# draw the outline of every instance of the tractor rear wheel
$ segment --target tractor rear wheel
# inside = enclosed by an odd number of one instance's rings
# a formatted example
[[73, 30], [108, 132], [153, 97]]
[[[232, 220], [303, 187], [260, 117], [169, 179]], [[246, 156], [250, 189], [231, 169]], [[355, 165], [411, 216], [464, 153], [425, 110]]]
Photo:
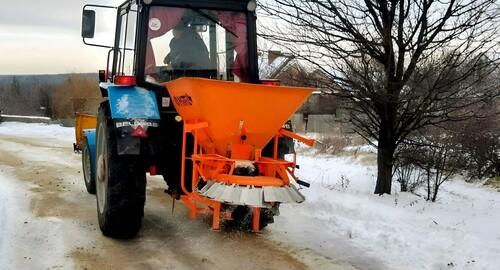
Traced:
[[92, 167], [90, 155], [90, 150], [87, 142], [85, 142], [83, 146], [82, 153], [82, 167], [84, 179], [85, 184], [87, 192], [91, 194], [96, 194], [95, 177], [93, 177], [92, 172]]
[[142, 167], [140, 159], [134, 156], [119, 156], [117, 153], [117, 144], [115, 131], [110, 118], [109, 106], [105, 102], [99, 109], [97, 124], [96, 155], [96, 174], [97, 208], [99, 225], [102, 232], [105, 236], [116, 238], [131, 238], [135, 236], [140, 229], [144, 212], [146, 176]]

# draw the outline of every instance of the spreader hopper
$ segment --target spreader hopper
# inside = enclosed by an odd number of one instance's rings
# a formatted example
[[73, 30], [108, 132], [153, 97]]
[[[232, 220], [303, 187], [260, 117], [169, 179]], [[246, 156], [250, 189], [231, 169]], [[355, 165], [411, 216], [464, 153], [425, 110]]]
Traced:
[[308, 88], [288, 87], [261, 85], [195, 78], [182, 78], [167, 83], [167, 88], [172, 98], [175, 107], [186, 123], [192, 123], [207, 122], [208, 126], [200, 135], [200, 143], [208, 153], [214, 147], [217, 154], [225, 156], [230, 145], [241, 143], [241, 136], [246, 136], [245, 144], [257, 149], [262, 149], [274, 136], [288, 119], [305, 101], [314, 89]]

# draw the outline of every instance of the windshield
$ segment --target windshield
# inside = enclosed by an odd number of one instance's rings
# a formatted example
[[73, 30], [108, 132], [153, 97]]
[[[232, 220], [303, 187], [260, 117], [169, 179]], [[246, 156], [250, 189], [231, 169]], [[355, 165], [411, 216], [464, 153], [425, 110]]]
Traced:
[[223, 80], [249, 82], [246, 14], [237, 12], [165, 7], [153, 7], [150, 13], [148, 25], [148, 44], [146, 58], [145, 77], [148, 82], [161, 83], [181, 77], [200, 77]]

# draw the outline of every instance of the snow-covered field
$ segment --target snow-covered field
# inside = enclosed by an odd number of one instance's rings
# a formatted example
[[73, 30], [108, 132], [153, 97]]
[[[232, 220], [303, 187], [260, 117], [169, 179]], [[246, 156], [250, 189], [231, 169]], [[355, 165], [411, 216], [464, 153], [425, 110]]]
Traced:
[[[323, 243], [327, 249], [331, 247], [339, 249], [337, 244], [325, 240], [330, 238], [334, 241], [340, 239], [342, 244], [350, 244], [374, 257], [379, 259], [388, 266], [395, 269], [500, 269], [500, 193], [494, 190], [479, 184], [470, 184], [458, 178], [444, 184], [435, 203], [425, 201], [423, 197], [408, 193], [400, 193], [398, 184], [394, 182], [392, 195], [377, 196], [373, 194], [376, 180], [376, 167], [349, 157], [319, 156], [310, 156], [304, 154], [297, 159], [300, 165], [299, 176], [303, 179], [311, 182], [311, 188], [302, 190], [308, 201], [298, 207], [290, 207], [285, 205], [282, 209], [282, 216], [275, 227], [285, 227], [292, 223], [297, 232], [303, 232], [303, 239], [309, 245]], [[365, 151], [371, 147], [362, 147]], [[345, 254], [352, 257], [356, 254]]]
[[[306, 202], [299, 205], [281, 205], [281, 215], [262, 234], [263, 238], [276, 242], [298, 256], [308, 252], [321, 255], [334, 261], [347, 261], [358, 269], [500, 269], [500, 193], [479, 184], [469, 184], [460, 179], [456, 179], [443, 185], [436, 203], [432, 203], [414, 194], [400, 193], [395, 183], [392, 195], [377, 196], [373, 194], [376, 177], [376, 169], [375, 164], [348, 156], [330, 156], [312, 155], [306, 151], [297, 158], [301, 168], [298, 172], [300, 178], [311, 183], [311, 188], [301, 190], [306, 196]], [[10, 123], [0, 123], [0, 135], [5, 136], [38, 137], [61, 142], [69, 147], [73, 141], [73, 129], [53, 125]], [[5, 231], [16, 229], [10, 223], [19, 221], [19, 217], [9, 220], [1, 217], [16, 217], [12, 210], [12, 204], [19, 203], [21, 199], [2, 190], [16, 191], [17, 187], [10, 181], [0, 178], [0, 257], [8, 253], [10, 239], [1, 235], [16, 235]], [[366, 157], [373, 154], [365, 153], [371, 148], [365, 147], [359, 151]], [[333, 269], [324, 264], [324, 269]], [[4, 143], [4, 147], [11, 147], [8, 143]]]

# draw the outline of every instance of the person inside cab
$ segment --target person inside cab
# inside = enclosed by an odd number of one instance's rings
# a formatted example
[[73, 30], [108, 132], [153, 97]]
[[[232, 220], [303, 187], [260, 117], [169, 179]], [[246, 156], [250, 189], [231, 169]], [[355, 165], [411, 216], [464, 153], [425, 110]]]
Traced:
[[179, 75], [190, 76], [203, 76], [203, 73], [211, 69], [210, 64], [209, 52], [204, 42], [196, 30], [183, 20], [181, 20], [174, 28], [172, 32], [174, 38], [170, 41], [169, 48], [170, 46], [170, 51], [164, 59], [164, 63], [168, 65], [170, 69]]

